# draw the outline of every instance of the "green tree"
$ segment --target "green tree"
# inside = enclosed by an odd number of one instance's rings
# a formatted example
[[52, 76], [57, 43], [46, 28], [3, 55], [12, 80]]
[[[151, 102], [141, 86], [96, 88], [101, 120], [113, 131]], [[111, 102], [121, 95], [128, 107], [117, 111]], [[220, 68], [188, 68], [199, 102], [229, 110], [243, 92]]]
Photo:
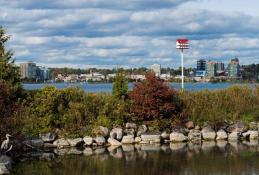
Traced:
[[122, 71], [118, 71], [116, 74], [114, 83], [113, 84], [112, 94], [115, 99], [123, 99], [127, 98], [128, 86], [128, 82], [126, 78], [124, 73]]

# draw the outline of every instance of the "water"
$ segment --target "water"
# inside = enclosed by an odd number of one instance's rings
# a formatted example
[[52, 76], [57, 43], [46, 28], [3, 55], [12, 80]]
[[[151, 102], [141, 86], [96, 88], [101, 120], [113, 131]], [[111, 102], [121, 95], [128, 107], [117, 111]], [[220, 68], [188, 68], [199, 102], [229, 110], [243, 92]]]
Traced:
[[[95, 84], [83, 83], [53, 83], [49, 84], [23, 84], [24, 88], [27, 89], [31, 90], [40, 89], [44, 87], [45, 86], [54, 86], [58, 88], [58, 89], [62, 89], [68, 87], [80, 87], [86, 91], [91, 92], [111, 92], [112, 90], [112, 83], [99, 83]], [[211, 90], [216, 89], [223, 89], [234, 85], [238, 85], [239, 84], [227, 83], [185, 83], [185, 89], [188, 90], [200, 90], [207, 89]], [[170, 83], [169, 85], [174, 88], [179, 89], [181, 88], [181, 84], [179, 83]], [[132, 89], [133, 85], [132, 83], [129, 83], [129, 89]]]
[[14, 170], [14, 174], [21, 175], [78, 175], [84, 174], [91, 175], [175, 175], [254, 175], [259, 174], [259, 148], [258, 141], [251, 143], [238, 143], [234, 142], [232, 143], [222, 142], [218, 143], [210, 142], [205, 142], [200, 145], [181, 143], [160, 146], [158, 145], [130, 145], [117, 148], [100, 148], [93, 150], [89, 148], [83, 152], [78, 150], [64, 150], [56, 152], [58, 155], [62, 154], [62, 157], [55, 154], [47, 153], [38, 156], [37, 160], [26, 161], [18, 164]]

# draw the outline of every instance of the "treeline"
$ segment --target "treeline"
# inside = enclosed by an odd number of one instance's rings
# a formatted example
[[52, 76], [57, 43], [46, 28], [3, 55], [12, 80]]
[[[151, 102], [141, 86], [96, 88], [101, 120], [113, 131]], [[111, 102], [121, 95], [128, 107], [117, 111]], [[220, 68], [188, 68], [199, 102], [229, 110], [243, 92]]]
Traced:
[[259, 79], [259, 64], [253, 64], [249, 65], [244, 65], [240, 68], [242, 68], [242, 73], [241, 71], [242, 78], [243, 80], [254, 81], [258, 81]]

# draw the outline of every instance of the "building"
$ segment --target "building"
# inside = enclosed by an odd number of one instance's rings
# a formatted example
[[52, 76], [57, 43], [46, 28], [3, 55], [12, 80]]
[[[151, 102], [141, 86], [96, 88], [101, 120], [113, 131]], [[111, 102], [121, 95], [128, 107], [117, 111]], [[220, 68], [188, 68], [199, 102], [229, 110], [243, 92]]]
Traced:
[[37, 69], [37, 79], [42, 80], [40, 81], [45, 81], [50, 79], [50, 72], [48, 68], [46, 67], [38, 66]]
[[240, 69], [239, 60], [238, 58], [234, 58], [233, 60], [232, 58], [230, 62], [229, 62], [227, 70], [228, 70], [228, 77], [231, 78], [236, 78], [240, 77]]
[[210, 78], [215, 77], [216, 73], [216, 68], [215, 64], [216, 66], [215, 62], [209, 60], [208, 62], [207, 60], [206, 67], [206, 77]]
[[24, 63], [20, 64], [20, 70], [21, 78], [23, 79], [27, 78], [28, 79], [36, 79], [37, 77], [37, 67], [35, 63], [31, 62], [26, 62], [28, 63]]
[[160, 76], [161, 74], [161, 65], [157, 64], [153, 64], [151, 67], [151, 71], [155, 73], [156, 76]]
[[202, 59], [201, 59], [197, 61], [197, 66], [195, 76], [198, 77], [205, 77], [206, 73], [206, 60]]
[[215, 65], [216, 72], [217, 74], [221, 74], [225, 72], [225, 67], [223, 62], [216, 62]]

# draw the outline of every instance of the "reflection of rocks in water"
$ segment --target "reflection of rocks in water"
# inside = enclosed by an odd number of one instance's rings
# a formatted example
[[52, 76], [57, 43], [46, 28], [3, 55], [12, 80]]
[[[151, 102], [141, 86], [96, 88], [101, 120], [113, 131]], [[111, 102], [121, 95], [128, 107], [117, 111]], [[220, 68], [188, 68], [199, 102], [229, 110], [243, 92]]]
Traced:
[[188, 145], [188, 150], [196, 154], [199, 154], [201, 151], [201, 143], [199, 142], [194, 142], [196, 143], [190, 142], [186, 145]]
[[218, 140], [216, 144], [220, 151], [225, 151], [226, 149], [227, 144], [228, 142], [224, 140]]
[[183, 142], [178, 142], [180, 143], [170, 143], [170, 149], [173, 151], [181, 151], [179, 150], [184, 151], [185, 149], [187, 144]]
[[10, 157], [3, 155], [1, 156], [0, 157], [0, 174], [10, 174], [11, 168], [12, 170], [12, 165], [13, 161], [12, 161], [11, 157]]
[[50, 161], [54, 159], [56, 158], [54, 157], [56, 157], [54, 153], [43, 153], [40, 157], [39, 159], [41, 160], [45, 160]]
[[244, 141], [243, 143], [249, 146], [253, 147], [257, 147], [258, 145], [258, 140], [252, 140], [248, 141]]
[[145, 145], [141, 145], [141, 150], [144, 151], [160, 151], [161, 149], [161, 145], [159, 144], [149, 144]]
[[110, 146], [106, 149], [110, 152], [111, 152], [115, 150], [121, 146], [112, 146], [114, 145]]
[[126, 145], [122, 145], [122, 148], [124, 152], [134, 152], [134, 148], [135, 150], [134, 145], [128, 144]]
[[103, 147], [99, 148], [96, 148], [94, 151], [94, 153], [99, 155], [100, 154], [104, 154], [106, 150], [106, 148], [101, 148]]
[[216, 144], [216, 142], [212, 141], [203, 141], [202, 144], [202, 148], [201, 146], [202, 150], [203, 151], [208, 152], [213, 150], [215, 148]]
[[67, 154], [78, 155], [83, 154], [83, 151], [80, 150], [76, 148], [70, 148], [68, 152], [67, 153]]
[[83, 152], [83, 153], [85, 156], [89, 156], [93, 155], [93, 151], [92, 148], [86, 147]]
[[161, 148], [161, 150], [167, 153], [170, 153], [171, 151], [170, 147], [167, 143], [166, 145], [162, 145]]
[[55, 148], [54, 153], [60, 156], [62, 156], [68, 153], [69, 149], [68, 148], [64, 148], [62, 149], [56, 149]]
[[110, 155], [115, 158], [119, 158], [119, 159], [123, 158], [123, 152], [121, 147], [116, 148], [118, 149], [114, 149], [110, 151]]
[[134, 146], [137, 152], [141, 151], [141, 145], [139, 144], [135, 144]]

